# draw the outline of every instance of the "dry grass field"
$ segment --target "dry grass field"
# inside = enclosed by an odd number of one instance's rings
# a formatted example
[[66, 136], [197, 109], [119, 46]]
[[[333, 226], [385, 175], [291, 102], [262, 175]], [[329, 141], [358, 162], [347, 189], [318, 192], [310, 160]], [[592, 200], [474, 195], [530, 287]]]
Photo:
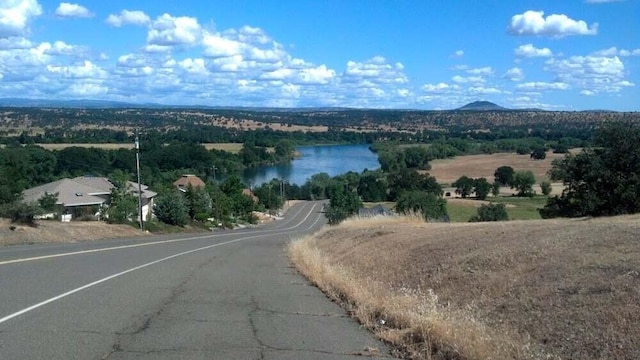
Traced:
[[531, 160], [529, 155], [519, 155], [515, 153], [502, 153], [460, 156], [451, 159], [435, 160], [430, 163], [433, 168], [428, 172], [437, 179], [441, 183], [451, 183], [456, 181], [460, 177], [464, 175], [474, 178], [483, 177], [487, 178], [489, 181], [493, 181], [495, 170], [501, 166], [510, 166], [516, 170], [529, 170], [533, 172], [538, 183], [544, 180], [549, 180], [547, 173], [551, 168], [551, 164], [554, 159], [563, 158], [565, 154], [556, 154], [549, 152], [544, 160]]
[[114, 238], [143, 236], [140, 230], [128, 225], [115, 225], [97, 221], [87, 222], [74, 222], [64, 223], [57, 221], [39, 221], [37, 227], [32, 227], [21, 225], [14, 225], [15, 229], [11, 230], [12, 225], [8, 219], [0, 219], [0, 246], [20, 244], [68, 242], [72, 242]]
[[611, 218], [531, 221], [514, 221], [506, 223], [428, 224], [413, 218], [352, 220], [335, 227], [329, 227], [312, 237], [294, 242], [289, 247], [290, 257], [300, 271], [329, 295], [346, 306], [350, 313], [384, 340], [396, 345], [401, 355], [413, 359], [640, 359], [640, 215]]

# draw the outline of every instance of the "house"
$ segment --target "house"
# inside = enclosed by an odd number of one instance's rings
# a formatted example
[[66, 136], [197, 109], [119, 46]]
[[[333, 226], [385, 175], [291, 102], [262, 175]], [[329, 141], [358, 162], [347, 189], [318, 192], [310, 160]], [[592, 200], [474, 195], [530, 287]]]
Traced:
[[365, 217], [386, 216], [392, 216], [394, 213], [389, 209], [383, 205], [382, 204], [378, 204], [373, 207], [369, 208], [360, 208], [358, 211], [358, 216], [361, 217]]
[[[32, 202], [36, 202], [45, 195], [50, 195], [57, 194], [57, 203], [59, 213], [72, 214], [76, 216], [83, 215], [92, 215], [96, 213], [98, 208], [109, 203], [111, 192], [114, 186], [108, 179], [103, 177], [83, 176], [71, 179], [66, 178], [25, 190], [23, 193], [23, 201], [28, 203]], [[153, 198], [158, 194], [148, 189], [147, 185], [141, 185], [142, 195], [141, 193], [143, 219], [150, 219], [152, 215]], [[137, 197], [138, 195], [138, 184], [127, 180], [126, 187], [128, 192]]]
[[185, 193], [190, 184], [194, 188], [205, 188], [205, 182], [201, 179], [195, 175], [189, 174], [186, 174], [172, 184], [177, 187], [181, 191]]

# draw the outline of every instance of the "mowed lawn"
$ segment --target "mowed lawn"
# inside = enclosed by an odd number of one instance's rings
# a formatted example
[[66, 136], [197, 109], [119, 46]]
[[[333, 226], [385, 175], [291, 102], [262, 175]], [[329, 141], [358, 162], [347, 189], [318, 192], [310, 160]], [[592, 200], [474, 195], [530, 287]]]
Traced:
[[477, 215], [477, 209], [484, 204], [488, 204], [491, 202], [504, 204], [510, 220], [534, 220], [541, 219], [538, 210], [546, 204], [547, 196], [536, 196], [532, 198], [522, 197], [489, 197], [486, 201], [471, 199], [465, 199], [457, 198], [447, 199], [447, 209], [451, 222], [468, 222], [472, 216]]

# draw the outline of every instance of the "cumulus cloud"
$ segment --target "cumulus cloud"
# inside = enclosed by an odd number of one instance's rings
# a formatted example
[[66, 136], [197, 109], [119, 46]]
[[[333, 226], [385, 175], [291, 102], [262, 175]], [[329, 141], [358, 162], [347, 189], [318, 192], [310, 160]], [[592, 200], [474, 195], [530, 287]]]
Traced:
[[59, 5], [55, 11], [55, 15], [59, 17], [71, 18], [75, 17], [80, 18], [87, 18], [95, 16], [87, 8], [78, 4], [73, 4], [64, 2], [59, 4]]
[[514, 81], [518, 82], [523, 80], [524, 78], [524, 72], [521, 68], [515, 67], [511, 69], [510, 69], [505, 73], [503, 77], [512, 81]]
[[0, 38], [8, 38], [14, 36], [22, 36], [26, 34], [28, 30], [28, 25], [31, 20], [32, 19], [42, 14], [42, 8], [36, 0], [3, 0], [0, 4]]
[[89, 61], [85, 60], [82, 64], [78, 65], [60, 66], [48, 65], [47, 68], [48, 71], [55, 74], [61, 74], [65, 78], [83, 79], [88, 78], [99, 79], [107, 77], [107, 73], [103, 69]]
[[611, 47], [611, 48], [600, 50], [593, 53], [593, 55], [598, 56], [610, 57], [613, 56], [620, 56], [624, 57], [633, 56], [640, 56], [640, 49], [629, 50], [625, 49], [619, 49], [616, 47]]
[[400, 84], [407, 83], [408, 79], [404, 73], [404, 66], [400, 63], [391, 64], [387, 62], [385, 58], [380, 56], [377, 56], [364, 62], [347, 61], [347, 67], [343, 74], [343, 81], [352, 82], [359, 82], [366, 85], [366, 82], [373, 83], [395, 83]]
[[451, 56], [451, 57], [456, 58], [462, 58], [464, 55], [465, 54], [463, 50], [458, 50], [454, 52]]
[[421, 90], [428, 93], [434, 93], [438, 94], [447, 93], [452, 91], [456, 91], [460, 90], [460, 86], [455, 84], [451, 85], [441, 82], [442, 83], [434, 84], [426, 84], [421, 87]]
[[547, 82], [526, 82], [528, 83], [519, 84], [515, 87], [519, 90], [526, 91], [538, 91], [561, 90], [569, 90], [569, 85], [565, 83], [559, 82], [555, 82], [551, 83]]
[[470, 87], [468, 90], [469, 93], [473, 95], [490, 95], [501, 94], [504, 92], [494, 87], [484, 87], [480, 86], [478, 87]]
[[464, 77], [459, 75], [455, 75], [457, 76], [452, 77], [452, 80], [457, 83], [466, 84], [468, 83], [473, 84], [481, 84], [486, 82], [486, 80], [481, 76], [474, 76]]
[[598, 56], [590, 55], [588, 56], [574, 56], [567, 59], [550, 59], [546, 61], [545, 70], [553, 72], [560, 81], [570, 84], [583, 89], [598, 93], [600, 92], [615, 93], [620, 91], [625, 87], [635, 86], [634, 84], [625, 80], [625, 66], [618, 56]]
[[197, 44], [201, 38], [201, 27], [196, 18], [190, 17], [174, 17], [165, 13], [153, 21], [147, 35], [147, 43], [152, 51], [163, 51], [168, 50], [174, 46], [192, 46]]
[[520, 14], [514, 15], [508, 27], [508, 32], [512, 35], [533, 35], [559, 37], [563, 37], [573, 35], [596, 35], [598, 31], [598, 24], [595, 23], [590, 26], [583, 20], [574, 20], [563, 14], [554, 14], [550, 15], [545, 18], [543, 11], [536, 11], [530, 10]]
[[528, 44], [520, 46], [514, 50], [514, 54], [518, 57], [524, 58], [539, 57], [549, 57], [553, 56], [552, 51], [548, 48], [537, 48], [531, 44]]
[[132, 11], [124, 9], [118, 14], [110, 14], [105, 21], [109, 25], [115, 27], [120, 27], [124, 25], [136, 25], [143, 26], [149, 24], [151, 20], [149, 16], [142, 11], [136, 10]]
[[467, 73], [475, 75], [492, 75], [494, 72], [492, 68], [493, 67], [483, 67], [481, 68], [474, 68], [466, 70]]

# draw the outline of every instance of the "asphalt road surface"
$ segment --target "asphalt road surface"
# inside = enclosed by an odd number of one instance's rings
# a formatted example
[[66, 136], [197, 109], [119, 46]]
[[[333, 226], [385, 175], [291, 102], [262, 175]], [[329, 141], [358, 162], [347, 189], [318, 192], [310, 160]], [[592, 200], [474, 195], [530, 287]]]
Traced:
[[285, 246], [290, 241], [320, 228], [325, 222], [319, 202], [307, 202], [292, 206], [283, 219], [258, 228], [191, 235], [168, 236], [67, 244], [0, 247], [0, 359], [333, 359], [357, 359], [365, 356], [388, 357], [388, 349], [347, 316], [344, 311], [296, 273], [286, 257]]

